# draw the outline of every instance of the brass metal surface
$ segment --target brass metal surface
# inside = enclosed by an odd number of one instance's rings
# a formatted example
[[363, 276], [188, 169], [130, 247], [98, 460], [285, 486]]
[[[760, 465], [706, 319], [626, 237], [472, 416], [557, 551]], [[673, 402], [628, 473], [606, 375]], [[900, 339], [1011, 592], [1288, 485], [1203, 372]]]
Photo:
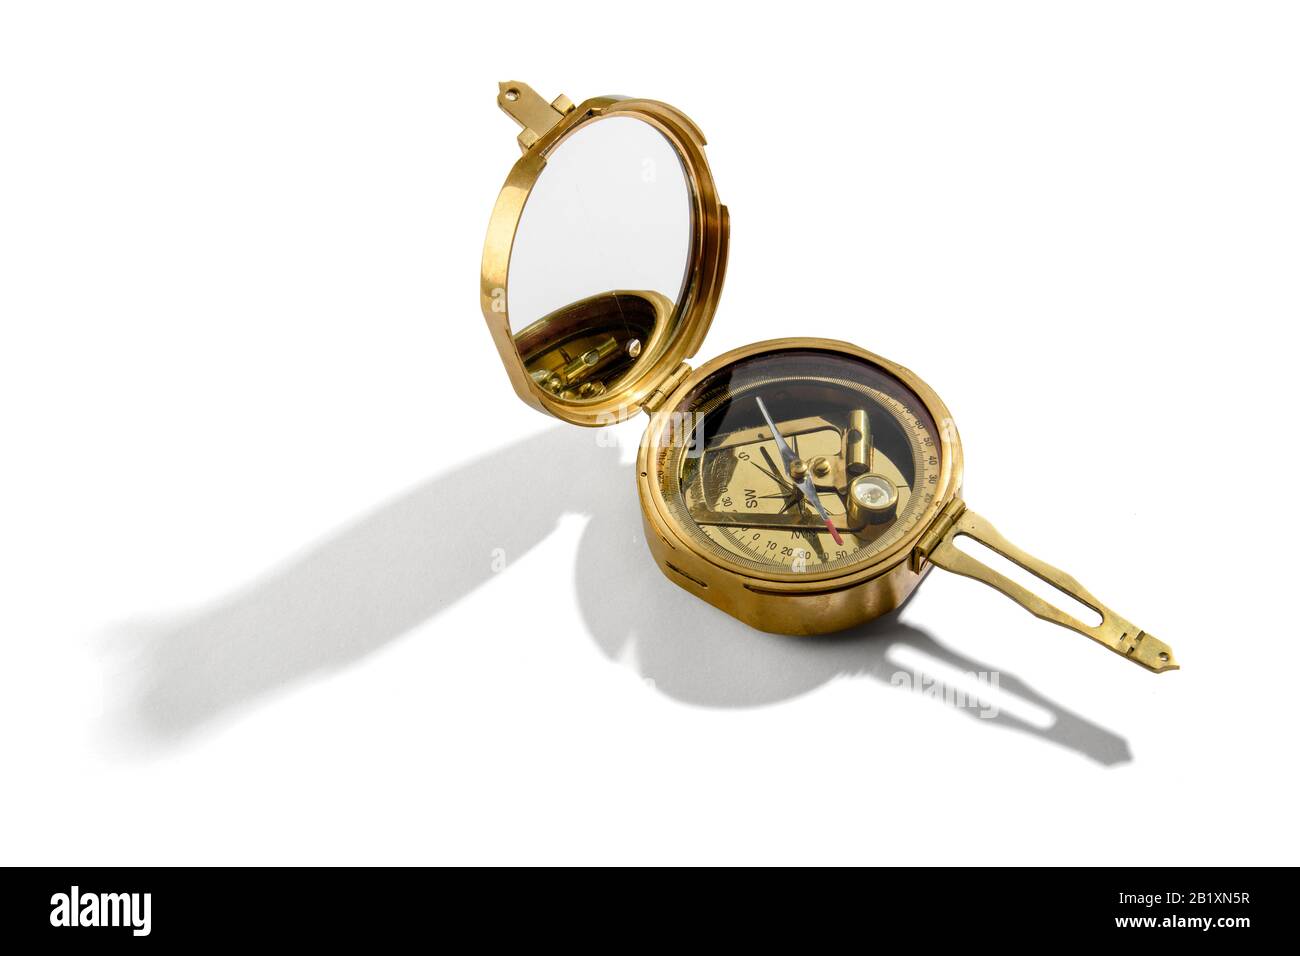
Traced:
[[849, 429], [844, 438], [844, 456], [847, 475], [854, 476], [870, 470], [872, 443], [868, 416], [865, 410], [859, 409], [851, 413]]
[[[922, 557], [939, 567], [981, 581], [1013, 599], [1037, 617], [1076, 631], [1143, 667], [1156, 673], [1180, 669], [1170, 647], [1139, 628], [1100, 602], [1071, 576], [1030, 555], [1007, 540], [987, 521], [958, 502], [953, 517], [937, 540], [925, 542]], [[1079, 601], [1100, 615], [1102, 620], [1095, 626], [1087, 625], [957, 547], [955, 541], [960, 536], [968, 536]]]
[[[671, 106], [651, 100], [598, 97], [576, 106], [564, 95], [548, 102], [524, 83], [501, 83], [497, 102], [520, 126], [522, 157], [510, 172], [493, 211], [484, 250], [480, 289], [483, 314], [516, 393], [531, 406], [578, 425], [618, 422], [640, 408], [651, 415], [637, 457], [637, 484], [648, 547], [664, 574], [682, 588], [757, 629], [784, 634], [819, 634], [846, 629], [895, 610], [935, 565], [988, 584], [1042, 619], [1075, 630], [1154, 673], [1179, 669], [1171, 648], [1103, 605], [1070, 576], [1012, 545], [962, 501], [963, 454], [953, 419], [937, 393], [908, 369], [849, 343], [823, 338], [782, 338], [737, 348], [693, 370], [684, 360], [695, 354], [714, 316], [725, 270], [729, 225], [703, 154], [704, 137], [687, 117]], [[692, 232], [684, 296], [675, 305], [657, 293], [615, 290], [571, 304], [513, 334], [508, 320], [506, 287], [512, 245], [525, 204], [551, 153], [581, 126], [614, 115], [635, 117], [659, 129], [677, 151], [687, 177], [692, 203]], [[890, 456], [880, 451], [866, 410], [854, 408], [842, 427], [817, 414], [774, 421], [759, 400], [766, 426], [741, 427], [717, 437], [706, 453], [737, 456], [752, 451], [754, 465], [772, 478], [778, 512], [754, 510], [760, 502], [750, 494], [744, 510], [701, 506], [685, 515], [681, 501], [667, 499], [662, 470], [683, 460], [660, 451], [681, 439], [682, 418], [704, 414], [684, 403], [710, 377], [748, 359], [799, 350], [829, 353], [875, 367], [914, 395], [937, 431], [927, 448], [925, 489], [907, 489]], [[711, 545], [704, 528], [790, 532], [789, 536], [843, 535], [860, 542], [878, 542], [833, 561], [762, 564]], [[968, 536], [1097, 612], [1101, 622], [1091, 627], [964, 552], [954, 542]], [[602, 325], [602, 311], [612, 305], [644, 320]], [[906, 427], [923, 427], [901, 405], [891, 411]], [[899, 502], [900, 488], [908, 493], [907, 517]], [[767, 446], [783, 446], [781, 462]]]

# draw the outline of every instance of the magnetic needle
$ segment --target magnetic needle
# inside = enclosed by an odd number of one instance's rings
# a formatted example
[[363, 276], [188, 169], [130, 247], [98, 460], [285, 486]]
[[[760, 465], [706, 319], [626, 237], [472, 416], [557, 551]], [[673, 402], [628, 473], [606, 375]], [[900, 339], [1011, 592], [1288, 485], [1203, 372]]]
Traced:
[[[603, 96], [575, 105], [563, 95], [549, 103], [522, 82], [501, 83], [497, 103], [520, 124], [522, 157], [511, 170], [492, 215], [483, 258], [481, 294], [483, 312], [516, 392], [526, 403], [572, 424], [609, 425], [644, 410], [651, 417], [638, 454], [637, 478], [648, 545], [663, 573], [679, 586], [757, 629], [786, 634], [817, 634], [845, 629], [896, 609], [934, 566], [983, 581], [1046, 620], [1079, 632], [1153, 672], [1178, 669], [1170, 647], [1101, 604], [1074, 579], [1017, 548], [966, 506], [961, 496], [962, 450], [953, 419], [936, 393], [908, 369], [849, 343], [819, 338], [783, 338], [742, 347], [693, 369], [684, 361], [696, 353], [717, 309], [727, 255], [729, 222], [704, 155], [705, 137], [688, 117], [666, 103]], [[1100, 622], [1087, 624], [956, 546], [960, 537], [971, 538], [1097, 613]]]

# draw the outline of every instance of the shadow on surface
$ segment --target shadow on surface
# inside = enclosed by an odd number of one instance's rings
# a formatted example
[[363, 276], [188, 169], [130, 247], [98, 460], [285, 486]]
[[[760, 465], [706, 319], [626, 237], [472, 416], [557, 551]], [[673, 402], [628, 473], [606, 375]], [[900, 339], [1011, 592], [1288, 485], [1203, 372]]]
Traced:
[[[590, 517], [580, 545], [575, 577], [583, 622], [605, 655], [631, 664], [661, 692], [679, 701], [710, 707], [751, 707], [789, 699], [841, 676], [865, 675], [889, 684], [902, 670], [885, 656], [891, 646], [906, 645], [967, 673], [1001, 670], [965, 658], [893, 613], [853, 631], [821, 638], [788, 638], [756, 632], [695, 598], [663, 578], [644, 545], [632, 466], [621, 464], [619, 448], [598, 445], [597, 431], [560, 426], [427, 481], [344, 528], [262, 579], [178, 623], [125, 630], [117, 636], [128, 661], [119, 728], [130, 746], [148, 751], [176, 742], [286, 686], [345, 667], [428, 620], [493, 576], [493, 550], [501, 548], [508, 566], [551, 533], [565, 513]], [[1045, 729], [1005, 713], [979, 722], [1012, 729], [1063, 746], [1106, 766], [1131, 760], [1126, 739], [1064, 709], [1002, 670], [1000, 689], [1050, 712], [1053, 722]], [[517, 498], [517, 464], [562, 461], [566, 466], [531, 471], [528, 506], [485, 513], [460, 507], [463, 489], [473, 484], [482, 500], [507, 502]], [[457, 542], [461, 560], [447, 561], [447, 542]], [[977, 708], [953, 708], [976, 718]]]

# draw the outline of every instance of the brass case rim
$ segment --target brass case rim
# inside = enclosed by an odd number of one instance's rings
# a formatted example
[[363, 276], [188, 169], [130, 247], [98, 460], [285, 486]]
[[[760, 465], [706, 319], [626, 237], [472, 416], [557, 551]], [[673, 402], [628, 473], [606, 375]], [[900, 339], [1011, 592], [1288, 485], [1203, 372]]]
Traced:
[[[737, 579], [749, 590], [764, 593], [809, 595], [848, 589], [891, 572], [897, 565], [907, 562], [921, 539], [943, 509], [960, 494], [963, 471], [963, 461], [959, 435], [947, 407], [934, 390], [909, 369], [845, 341], [812, 337], [794, 337], [767, 340], [734, 349], [703, 364], [674, 389], [656, 412], [643, 435], [637, 457], [637, 484], [643, 511], [652, 529], [675, 551], [683, 551]], [[936, 423], [940, 448], [940, 472], [935, 495], [910, 533], [866, 565], [846, 570], [757, 573], [701, 548], [678, 530], [667, 509], [654, 469], [655, 453], [664, 430], [672, 423], [673, 412], [682, 398], [707, 377], [734, 362], [760, 354], [791, 349], [811, 349], [832, 352], [867, 361], [900, 380], [918, 396]], [[824, 584], [819, 588], [810, 588], [809, 584]]]
[[[489, 223], [481, 267], [480, 303], [482, 312], [516, 394], [529, 406], [573, 424], [592, 427], [612, 424], [630, 418], [701, 345], [716, 311], [725, 274], [729, 234], [728, 212], [720, 200], [703, 149], [706, 144], [702, 131], [683, 113], [666, 103], [645, 99], [607, 97], [590, 98], [566, 114], [525, 152], [512, 168], [498, 196]], [[528, 375], [512, 334], [508, 311], [508, 278], [510, 258], [524, 209], [551, 152], [586, 124], [615, 116], [634, 117], [654, 126], [673, 145], [688, 180], [692, 204], [691, 237], [679, 324], [666, 348], [625, 385], [595, 400], [568, 401], [549, 394]]]

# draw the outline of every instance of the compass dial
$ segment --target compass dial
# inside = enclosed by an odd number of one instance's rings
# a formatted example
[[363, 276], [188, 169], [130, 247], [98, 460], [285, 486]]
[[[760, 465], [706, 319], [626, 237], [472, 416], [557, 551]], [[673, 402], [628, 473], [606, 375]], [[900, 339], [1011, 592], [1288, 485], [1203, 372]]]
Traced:
[[678, 404], [655, 457], [660, 491], [679, 528], [706, 551], [761, 572], [831, 571], [861, 563], [885, 552], [913, 531], [935, 496], [941, 469], [941, 445], [935, 422], [921, 400], [899, 379], [864, 359], [819, 350], [787, 349], [739, 360], [707, 377]]

